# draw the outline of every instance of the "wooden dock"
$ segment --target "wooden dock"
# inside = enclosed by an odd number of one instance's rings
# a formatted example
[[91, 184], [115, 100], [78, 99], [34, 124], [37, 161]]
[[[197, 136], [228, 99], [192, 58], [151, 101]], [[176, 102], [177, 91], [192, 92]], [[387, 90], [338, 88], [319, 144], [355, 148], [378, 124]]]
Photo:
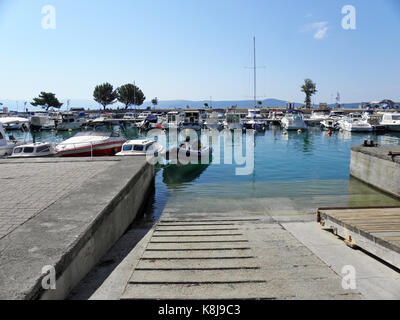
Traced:
[[358, 247], [370, 253], [397, 268], [400, 268], [400, 207], [358, 207], [356, 208], [320, 208], [317, 213], [319, 222], [323, 228], [332, 230], [337, 235], [343, 238], [348, 245], [355, 248]]

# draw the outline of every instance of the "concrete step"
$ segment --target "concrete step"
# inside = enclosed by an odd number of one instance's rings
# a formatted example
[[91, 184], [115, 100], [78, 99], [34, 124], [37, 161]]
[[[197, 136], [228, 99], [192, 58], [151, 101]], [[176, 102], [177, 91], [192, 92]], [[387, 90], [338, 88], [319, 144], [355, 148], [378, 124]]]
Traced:
[[153, 236], [150, 242], [153, 243], [184, 243], [186, 242], [197, 243], [232, 242], [247, 242], [249, 241], [242, 236], [212, 236], [206, 235], [204, 236], [189, 236], [161, 237], [157, 237]]
[[225, 226], [224, 225], [220, 226], [219, 225], [193, 226], [187, 226], [183, 225], [175, 226], [164, 225], [160, 225], [156, 227], [157, 232], [158, 231], [179, 231], [184, 230], [188, 231], [209, 230], [227, 231], [231, 231], [234, 230], [239, 231], [240, 229], [234, 226], [229, 225]]
[[175, 271], [174, 270], [168, 271], [164, 271], [156, 270], [158, 271], [137, 270], [133, 274], [129, 282], [138, 284], [147, 283], [174, 284], [172, 283], [181, 284], [186, 284], [193, 283], [191, 284], [234, 283], [244, 283], [261, 282], [265, 281], [257, 272], [257, 270], [233, 270], [229, 271], [223, 270], [197, 270]]
[[189, 230], [169, 231], [160, 230], [156, 229], [153, 235], [153, 237], [167, 236], [167, 237], [176, 236], [174, 237], [185, 236], [243, 236], [243, 234], [238, 230], [222, 230], [224, 231], [217, 230], [197, 230], [193, 231]]
[[247, 249], [245, 250], [193, 250], [171, 251], [146, 251], [141, 259], [187, 259], [194, 258], [198, 259], [203, 258], [203, 259], [218, 258], [245, 258], [243, 257], [255, 258], [252, 250]]
[[128, 284], [124, 293], [121, 299], [162, 299], [166, 300], [173, 299], [194, 299], [192, 300], [201, 299], [201, 300], [208, 299], [268, 299], [273, 300], [275, 298], [272, 292], [268, 293], [261, 284], [255, 283], [242, 283], [238, 284], [206, 284], [200, 285], [178, 284], [159, 285], [143, 284]]
[[178, 270], [187, 269], [191, 270], [196, 269], [237, 269], [256, 268], [260, 267], [255, 259], [247, 258], [225, 259], [217, 258], [214, 259], [198, 259], [176, 260], [166, 260], [162, 259], [144, 260], [140, 260], [135, 271], [139, 269]]
[[215, 250], [236, 249], [248, 249], [250, 248], [249, 244], [245, 242], [241, 243], [232, 243], [226, 242], [228, 243], [149, 243], [146, 250]]

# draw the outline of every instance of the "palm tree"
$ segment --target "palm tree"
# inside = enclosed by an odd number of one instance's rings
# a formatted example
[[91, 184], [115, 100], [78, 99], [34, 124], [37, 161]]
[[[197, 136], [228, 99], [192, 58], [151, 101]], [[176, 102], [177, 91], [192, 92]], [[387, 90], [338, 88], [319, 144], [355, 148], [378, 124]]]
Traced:
[[154, 109], [157, 104], [158, 106], [158, 98], [157, 97], [153, 99], [152, 98], [151, 104], [152, 102]]
[[309, 108], [311, 107], [311, 97], [317, 92], [316, 88], [316, 84], [310, 79], [305, 79], [305, 82], [303, 86], [301, 86], [301, 91], [305, 93], [306, 97], [305, 99], [306, 107]]

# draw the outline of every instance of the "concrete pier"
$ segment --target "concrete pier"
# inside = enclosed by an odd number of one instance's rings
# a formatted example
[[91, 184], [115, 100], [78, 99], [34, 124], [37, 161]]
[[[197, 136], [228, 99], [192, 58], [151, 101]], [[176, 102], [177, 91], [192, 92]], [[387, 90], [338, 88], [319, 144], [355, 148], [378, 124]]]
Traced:
[[352, 176], [370, 185], [394, 196], [400, 197], [400, 156], [391, 156], [390, 153], [393, 154], [400, 153], [400, 146], [386, 146], [372, 147], [354, 146], [351, 151], [351, 165], [350, 172]]
[[[123, 234], [135, 218], [146, 198], [149, 190], [154, 186], [154, 168], [146, 162], [145, 157], [114, 158], [86, 158], [64, 159], [60, 158], [11, 160], [0, 160], [0, 299], [64, 299], [70, 291], [98, 262], [101, 258]], [[46, 274], [41, 274], [44, 266], [54, 266], [56, 273], [56, 290], [43, 290], [42, 281]]]

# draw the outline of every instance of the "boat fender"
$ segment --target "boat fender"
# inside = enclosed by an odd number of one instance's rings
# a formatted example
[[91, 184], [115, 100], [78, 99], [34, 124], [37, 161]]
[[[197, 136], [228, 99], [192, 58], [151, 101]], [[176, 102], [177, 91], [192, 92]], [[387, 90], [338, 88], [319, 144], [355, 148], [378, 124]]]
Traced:
[[284, 130], [282, 134], [284, 135], [287, 135], [287, 132], [285, 131]]
[[297, 132], [299, 133], [297, 134], [301, 134], [302, 132], [303, 131], [299, 129]]

